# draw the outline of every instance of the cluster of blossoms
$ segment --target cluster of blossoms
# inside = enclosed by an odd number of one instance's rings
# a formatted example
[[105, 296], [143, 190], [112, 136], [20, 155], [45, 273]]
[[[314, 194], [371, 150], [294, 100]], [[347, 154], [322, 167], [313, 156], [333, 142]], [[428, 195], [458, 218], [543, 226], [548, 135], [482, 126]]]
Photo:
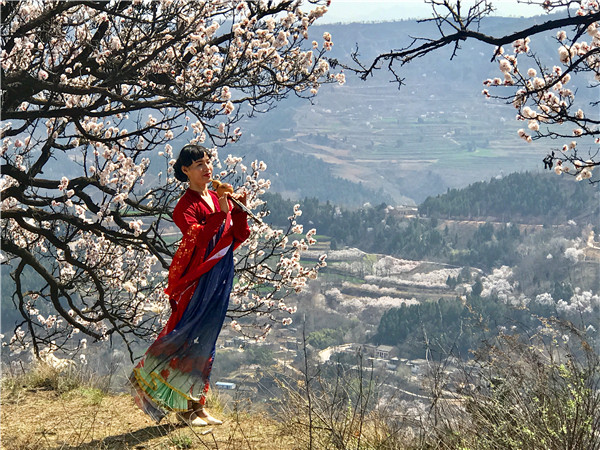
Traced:
[[585, 254], [584, 249], [580, 247], [581, 243], [581, 239], [576, 239], [573, 243], [573, 245], [565, 249], [564, 254], [565, 258], [567, 258], [570, 262], [575, 263], [579, 262], [583, 258]]
[[[331, 74], [324, 55], [331, 46], [331, 36], [323, 36], [323, 45], [303, 49], [311, 25], [326, 12], [326, 1], [310, 3], [310, 11], [301, 10], [302, 2], [272, 2], [165, 0], [158, 2], [46, 2], [42, 1], [3, 2], [1, 66], [3, 70], [3, 123], [0, 130], [3, 256], [15, 269], [16, 295], [22, 303], [30, 303], [23, 318], [30, 326], [16, 333], [12, 344], [32, 345], [37, 354], [53, 340], [60, 350], [79, 348], [72, 336], [81, 333], [97, 341], [118, 335], [129, 343], [129, 336], [152, 337], [161, 326], [169, 310], [164, 291], [165, 273], [177, 244], [168, 235], [175, 231], [168, 213], [184, 188], [173, 179], [174, 149], [187, 142], [220, 146], [239, 140], [243, 131], [234, 124], [252, 110], [266, 110], [290, 93], [310, 97], [322, 83], [343, 82], [343, 74]], [[247, 317], [279, 311], [289, 315], [293, 310], [281, 301], [287, 291], [299, 291], [324, 263], [324, 259], [309, 269], [299, 264], [300, 254], [315, 242], [313, 229], [303, 238], [288, 245], [287, 240], [302, 229], [294, 222], [287, 231], [274, 230], [266, 225], [256, 225], [238, 260], [239, 285], [233, 293], [246, 305], [240, 315]], [[222, 178], [239, 174], [238, 185], [249, 193], [249, 208], [261, 208], [261, 197], [271, 183], [257, 175], [267, 167], [256, 160], [249, 169], [233, 157], [227, 160]], [[30, 268], [45, 288], [33, 293], [24, 281]], [[265, 286], [271, 286], [274, 293], [264, 296]]]
[[[320, 268], [326, 266], [326, 255], [319, 255], [317, 261], [311, 265], [306, 265], [301, 262], [301, 255], [316, 243], [314, 228], [305, 233], [305, 237], [290, 242], [290, 238], [303, 233], [303, 226], [296, 221], [302, 214], [299, 205], [295, 205], [286, 230], [275, 229], [264, 221], [251, 224], [251, 235], [236, 252], [236, 272], [239, 278], [234, 285], [231, 294], [234, 306], [228, 314], [235, 319], [232, 325], [234, 329], [257, 340], [263, 339], [272, 329], [272, 322], [279, 322], [284, 325], [292, 324], [292, 319], [288, 316], [296, 312], [296, 306], [289, 306], [285, 300], [289, 294], [301, 292], [310, 279], [316, 279]], [[249, 167], [244, 165], [241, 158], [229, 155], [224, 162], [223, 169], [220, 173], [220, 179], [235, 182], [236, 178], [240, 179], [240, 188], [248, 193], [247, 200], [250, 208], [259, 208], [265, 203], [259, 198], [270, 186], [269, 180], [261, 178], [261, 172], [266, 171], [266, 164], [262, 161], [253, 161]], [[266, 218], [266, 211], [262, 210], [256, 214], [261, 220]], [[279, 318], [282, 313], [285, 317]]]
[[576, 286], [570, 298], [561, 298], [555, 299], [548, 293], [544, 293], [536, 296], [534, 302], [541, 305], [555, 307], [557, 313], [567, 319], [576, 323], [582, 321], [588, 333], [596, 333], [599, 325], [597, 314], [598, 308], [600, 308], [600, 296], [590, 291], [586, 291]]
[[388, 276], [409, 272], [419, 266], [420, 262], [411, 260], [400, 259], [389, 256], [386, 255], [378, 260], [375, 264], [373, 268], [374, 268], [375, 275]]
[[346, 272], [353, 274], [360, 274], [364, 273], [366, 268], [368, 268], [368, 264], [365, 264], [365, 262], [358, 260], [353, 261], [342, 261], [337, 264], [337, 267]]
[[496, 296], [501, 301], [508, 304], [518, 305], [520, 302], [516, 295], [517, 286], [513, 279], [513, 272], [511, 268], [507, 266], [502, 266], [499, 268], [495, 268], [490, 275], [483, 277], [481, 281], [483, 288], [481, 295], [483, 298], [492, 296]]
[[582, 291], [579, 287], [575, 288], [571, 298], [559, 299], [555, 299], [548, 293], [540, 294], [531, 299], [522, 294], [517, 294], [517, 286], [513, 279], [513, 274], [511, 269], [507, 266], [503, 266], [494, 270], [492, 274], [482, 278], [483, 290], [480, 296], [485, 297], [496, 296], [499, 300], [505, 303], [519, 308], [525, 307], [531, 302], [541, 305], [549, 306], [553, 306], [559, 314], [570, 320], [576, 319], [597, 324], [596, 312], [600, 306], [600, 296], [590, 291]]
[[[324, 292], [325, 297], [335, 301], [341, 307], [345, 308], [354, 313], [363, 311], [367, 308], [383, 308], [388, 309], [392, 307], [399, 307], [403, 304], [410, 305], [419, 303], [415, 298], [408, 299], [393, 295], [398, 293], [395, 289], [389, 288], [382, 288], [376, 285], [362, 284], [360, 288], [368, 291], [373, 292], [374, 296], [365, 296], [345, 295], [337, 288], [333, 288], [329, 289]], [[356, 286], [345, 282], [343, 287], [355, 288]]]
[[[353, 273], [368, 274], [367, 276], [391, 277], [398, 276], [413, 270], [421, 264], [419, 261], [415, 261], [397, 258], [387, 255], [377, 255], [377, 261], [373, 263], [371, 257], [374, 255], [369, 255], [361, 250], [354, 248], [350, 248], [342, 250], [332, 250], [327, 255], [328, 261], [336, 263], [336, 266], [343, 270]], [[307, 255], [314, 256], [310, 251]]]
[[352, 311], [358, 313], [367, 308], [377, 308], [386, 310], [390, 308], [400, 308], [403, 304], [408, 306], [411, 305], [415, 305], [420, 302], [414, 298], [408, 299], [407, 298], [384, 296], [375, 298], [371, 297], [347, 297], [340, 302], [340, 306], [347, 308]]
[[590, 291], [583, 291], [579, 288], [575, 288], [574, 293], [571, 298], [567, 300], [559, 299], [556, 304], [557, 311], [566, 313], [575, 317], [585, 314], [590, 315], [597, 311], [600, 306], [600, 296]]
[[425, 273], [416, 273], [411, 276], [411, 281], [414, 281], [418, 285], [426, 287], [445, 287], [448, 277], [452, 277], [456, 278], [460, 273], [462, 269], [456, 268], [450, 269], [440, 269]]
[[366, 258], [367, 254], [359, 249], [353, 248], [349, 248], [347, 249], [330, 251], [328, 254], [328, 261], [343, 261], [355, 259], [362, 259]]
[[[519, 39], [513, 43], [513, 51], [510, 55], [501, 47], [496, 49], [495, 54], [503, 77], [484, 80], [485, 87], [502, 86], [514, 86], [516, 90], [512, 97], [512, 103], [518, 111], [517, 119], [526, 122], [527, 127], [518, 130], [519, 137], [528, 142], [544, 137], [568, 139], [567, 143], [553, 152], [545, 162], [548, 169], [553, 167], [557, 174], [568, 173], [573, 174], [578, 181], [592, 178], [592, 169], [600, 163], [592, 157], [583, 157], [578, 155], [576, 147], [578, 142], [597, 146], [600, 142], [594, 114], [585, 113], [583, 107], [576, 106], [575, 94], [578, 87], [573, 87], [572, 75], [579, 72], [590, 72], [596, 83], [600, 81], [600, 26], [598, 22], [591, 21], [586, 27], [573, 33], [573, 37], [570, 41], [566, 31], [561, 30], [556, 33], [558, 63], [550, 68], [543, 67], [530, 48], [531, 38]], [[579, 4], [576, 15], [584, 17], [596, 14], [600, 11], [597, 1], [570, 2]], [[520, 54], [527, 62], [532, 61], [536, 66], [522, 70], [518, 64]], [[559, 132], [560, 125], [573, 127], [568, 131]], [[565, 5], [561, 4], [548, 4], [545, 8], [555, 8]], [[491, 97], [490, 90], [486, 88], [481, 92], [487, 97]], [[590, 154], [595, 154], [596, 150], [590, 150]], [[588, 105], [595, 109], [595, 103]], [[594, 81], [589, 86], [594, 89]], [[584, 40], [586, 35], [590, 40]]]
[[326, 290], [324, 293], [325, 296], [331, 298], [336, 301], [338, 302], [342, 301], [344, 297], [342, 293], [339, 289], [340, 288], [333, 288]]
[[386, 277], [382, 276], [369, 275], [365, 276], [365, 280], [372, 283], [392, 285], [400, 287], [412, 286], [426, 288], [446, 288], [447, 286], [446, 281], [448, 276], [455, 277], [460, 273], [460, 269], [442, 269], [426, 273], [418, 273], [414, 274], [409, 277], [395, 276], [390, 276]]

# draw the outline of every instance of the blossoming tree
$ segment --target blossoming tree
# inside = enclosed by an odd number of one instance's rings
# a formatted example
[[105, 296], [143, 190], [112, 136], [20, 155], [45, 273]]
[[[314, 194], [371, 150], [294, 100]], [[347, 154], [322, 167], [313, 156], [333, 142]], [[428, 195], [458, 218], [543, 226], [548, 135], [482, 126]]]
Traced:
[[[477, 40], [494, 46], [489, 55], [500, 65], [498, 77], [482, 81], [486, 87], [482, 92], [485, 96], [506, 100], [516, 108], [518, 118], [527, 124], [516, 132], [526, 141], [549, 138], [552, 143], [544, 160], [544, 168], [555, 170], [557, 174], [567, 173], [575, 176], [577, 180], [589, 179], [593, 184], [600, 181], [599, 177], [593, 177], [592, 169], [600, 164], [600, 137], [597, 90], [600, 82], [600, 6], [597, 0], [530, 0], [522, 3], [539, 4], [540, 12], [557, 13], [544, 22], [501, 36], [487, 35], [480, 30], [481, 20], [494, 11], [494, 0], [453, 1], [447, 0], [424, 0], [432, 6], [432, 17], [419, 22], [434, 22], [439, 33], [437, 37], [415, 38], [409, 46], [380, 54], [370, 64], [364, 64], [359, 60], [357, 51], [352, 57], [354, 64], [341, 66], [358, 73], [363, 80], [385, 65], [399, 84], [403, 84], [400, 67], [417, 58], [445, 47], [453, 48], [452, 57], [459, 51], [462, 41]], [[557, 61], [543, 61], [536, 51], [536, 38], [550, 31], [555, 32]], [[595, 92], [584, 101], [582, 93], [576, 98], [577, 87], [574, 87], [574, 76]]]
[[[155, 334], [169, 307], [163, 291], [166, 271], [177, 243], [169, 212], [184, 188], [172, 177], [173, 149], [191, 141], [216, 149], [239, 139], [242, 130], [235, 125], [242, 117], [269, 110], [289, 94], [312, 97], [323, 82], [343, 81], [343, 74], [331, 75], [324, 54], [333, 45], [327, 32], [321, 42], [307, 43], [309, 26], [326, 12], [326, 1], [276, 1], [198, 0], [69, 1], [1, 1], [2, 124], [1, 128], [2, 258], [14, 281], [13, 301], [22, 317], [9, 343], [41, 353], [49, 348], [77, 352], [88, 339], [103, 340], [119, 335], [126, 343]], [[285, 293], [300, 290], [324, 262], [323, 258], [308, 268], [300, 264], [300, 252], [315, 242], [313, 229], [292, 243], [287, 239], [304, 231], [295, 219], [302, 213], [296, 207], [287, 230], [274, 230], [265, 223], [253, 224], [253, 233], [238, 257], [231, 315], [234, 328], [255, 326], [254, 336], [263, 337], [280, 314], [294, 312], [284, 301]], [[258, 160], [246, 164], [231, 155], [222, 162], [220, 176], [248, 191], [252, 209], [261, 206], [260, 196], [270, 184], [260, 176], [266, 165]]]

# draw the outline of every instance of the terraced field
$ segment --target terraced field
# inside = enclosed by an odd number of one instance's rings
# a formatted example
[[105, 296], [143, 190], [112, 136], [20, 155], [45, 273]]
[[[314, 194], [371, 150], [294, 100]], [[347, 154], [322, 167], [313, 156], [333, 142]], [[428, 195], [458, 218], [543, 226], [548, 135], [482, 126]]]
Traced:
[[[356, 181], [366, 182], [393, 195], [406, 195], [406, 186], [416, 181], [444, 184], [441, 188], [458, 186], [517, 170], [534, 170], [540, 167], [540, 155], [544, 155], [546, 144], [528, 144], [517, 137], [516, 131], [521, 125], [515, 120], [513, 108], [499, 103], [487, 105], [483, 98], [475, 97], [477, 92], [450, 92], [444, 97], [424, 98], [417, 93], [426, 87], [409, 92], [390, 90], [388, 86], [365, 87], [358, 85], [323, 89], [315, 105], [298, 109], [294, 116], [296, 135], [285, 142], [287, 149], [311, 154], [336, 165], [337, 175]], [[469, 95], [474, 97], [469, 108], [464, 99]], [[357, 100], [348, 103], [367, 106], [344, 106], [349, 98]], [[417, 192], [411, 192], [410, 198], [420, 197]]]
[[[542, 140], [528, 144], [517, 136], [517, 130], [527, 125], [516, 120], [516, 110], [503, 100], [487, 99], [481, 94], [484, 79], [498, 75], [497, 63], [489, 63], [487, 46], [470, 44], [451, 62], [448, 54], [428, 55], [402, 67], [401, 73], [405, 78], [405, 85], [398, 89], [385, 69], [363, 82], [349, 72], [344, 86], [324, 85], [312, 102], [292, 98], [280, 103], [275, 111], [260, 119], [243, 125], [248, 129], [242, 144], [253, 148], [278, 144], [281, 150], [314, 156], [334, 165], [334, 174], [353, 181], [365, 183], [376, 190], [381, 188], [399, 203], [411, 200], [417, 204], [428, 196], [445, 192], [447, 188], [463, 187], [471, 183], [518, 171], [543, 171], [542, 158], [553, 149], [562, 147], [563, 142]], [[396, 23], [339, 25], [329, 30], [337, 38], [332, 57], [348, 62], [355, 43], [359, 44], [363, 60], [367, 61], [379, 52], [395, 48], [412, 33], [417, 33], [417, 25], [407, 22]], [[556, 57], [556, 49], [551, 38], [541, 38], [536, 43], [549, 63]], [[584, 88], [585, 79], [583, 85], [574, 87], [582, 104], [595, 99], [594, 91]], [[495, 32], [518, 23], [506, 20], [491, 24]], [[509, 96], [513, 90], [501, 88], [493, 93]], [[288, 190], [299, 190], [295, 185]], [[561, 130], [568, 135], [571, 130]]]

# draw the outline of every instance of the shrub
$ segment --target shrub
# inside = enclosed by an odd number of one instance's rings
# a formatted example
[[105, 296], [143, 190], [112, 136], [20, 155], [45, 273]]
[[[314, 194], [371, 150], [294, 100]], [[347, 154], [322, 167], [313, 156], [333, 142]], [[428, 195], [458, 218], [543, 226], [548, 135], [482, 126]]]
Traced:
[[570, 325], [546, 322], [535, 334], [501, 335], [493, 346], [489, 346], [478, 354], [476, 368], [467, 375], [462, 386], [469, 386], [461, 391], [459, 406], [441, 402], [443, 410], [440, 415], [443, 419], [435, 429], [435, 437], [432, 442], [444, 442], [444, 448], [506, 449], [600, 449], [600, 360], [597, 352], [589, 342], [586, 335]]

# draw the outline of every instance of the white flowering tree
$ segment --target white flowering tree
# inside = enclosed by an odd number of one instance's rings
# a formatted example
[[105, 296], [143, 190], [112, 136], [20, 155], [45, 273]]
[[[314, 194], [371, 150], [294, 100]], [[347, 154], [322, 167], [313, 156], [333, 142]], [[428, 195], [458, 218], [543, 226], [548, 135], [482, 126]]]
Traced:
[[[453, 1], [447, 0], [425, 0], [432, 8], [432, 17], [419, 21], [435, 23], [439, 36], [415, 38], [409, 46], [380, 54], [367, 65], [359, 60], [358, 51], [352, 56], [354, 64], [341, 66], [358, 73], [363, 80], [383, 67], [389, 70], [399, 84], [403, 84], [401, 67], [415, 59], [446, 47], [453, 48], [452, 57], [459, 51], [462, 43], [468, 40], [476, 40], [491, 45], [490, 58], [499, 64], [498, 78], [483, 80], [485, 87], [482, 92], [486, 97], [500, 98], [515, 106], [518, 116], [527, 125], [517, 131], [518, 135], [526, 141], [549, 138], [548, 153], [543, 160], [544, 168], [555, 170], [557, 174], [567, 173], [575, 176], [577, 180], [587, 179], [598, 184], [600, 178], [593, 176], [592, 169], [600, 164], [600, 121], [597, 113], [599, 105], [597, 91], [600, 81], [600, 8], [598, 0], [528, 0], [521, 3], [538, 4], [541, 12], [557, 13], [544, 22], [501, 36], [487, 35], [480, 30], [481, 20], [494, 11], [494, 0]], [[543, 60], [536, 51], [536, 36], [543, 40], [543, 33], [555, 32], [556, 57], [555, 61]], [[577, 87], [582, 85], [595, 91], [584, 101], [581, 94], [576, 98]]]
[[[172, 177], [173, 149], [191, 141], [216, 149], [240, 138], [241, 130], [235, 125], [243, 116], [266, 111], [288, 95], [313, 96], [322, 82], [343, 81], [343, 74], [331, 75], [324, 54], [333, 45], [327, 32], [321, 42], [307, 43], [308, 29], [326, 10], [326, 1], [144, 0], [122, 1], [74, 1], [27, 0], [1, 2], [1, 57], [2, 111], [1, 140], [2, 259], [14, 282], [13, 301], [22, 318], [9, 343], [33, 350], [35, 356], [49, 348], [76, 352], [88, 339], [101, 340], [119, 336], [126, 342], [155, 335], [169, 308], [163, 292], [166, 272], [178, 238], [169, 215], [183, 187]], [[285, 293], [300, 289], [324, 261], [307, 268], [299, 264], [299, 253], [314, 242], [314, 230], [288, 244], [289, 237], [304, 232], [296, 220], [302, 211], [293, 211], [288, 230], [277, 230], [256, 223], [236, 265], [238, 283], [233, 290], [236, 303], [230, 316], [249, 316], [233, 327], [256, 325], [256, 336], [264, 336], [278, 312], [294, 312], [284, 303]], [[239, 159], [230, 157], [223, 161], [221, 178], [235, 181], [249, 192], [250, 206], [256, 208], [269, 182], [260, 176], [266, 165], [256, 160], [245, 168]]]

